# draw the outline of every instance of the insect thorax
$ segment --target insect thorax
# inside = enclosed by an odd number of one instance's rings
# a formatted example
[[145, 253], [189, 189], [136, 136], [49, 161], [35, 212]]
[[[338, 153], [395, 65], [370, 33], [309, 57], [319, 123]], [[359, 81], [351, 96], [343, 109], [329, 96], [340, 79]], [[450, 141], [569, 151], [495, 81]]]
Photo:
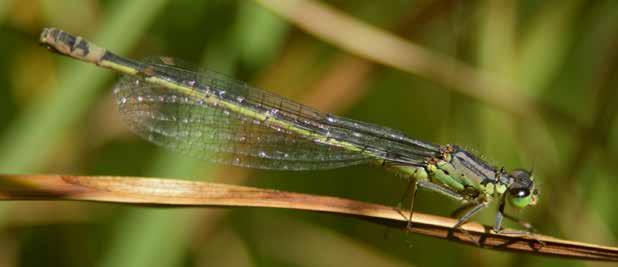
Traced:
[[[508, 182], [501, 179], [503, 175], [502, 171], [497, 169], [469, 152], [453, 145], [448, 145], [442, 148], [443, 153], [440, 159], [436, 159], [433, 163], [436, 170], [432, 173], [442, 182], [445, 180], [452, 182], [446, 185], [459, 192], [472, 198], [482, 195], [489, 197], [503, 194], [507, 189]], [[439, 176], [443, 174], [447, 177]]]

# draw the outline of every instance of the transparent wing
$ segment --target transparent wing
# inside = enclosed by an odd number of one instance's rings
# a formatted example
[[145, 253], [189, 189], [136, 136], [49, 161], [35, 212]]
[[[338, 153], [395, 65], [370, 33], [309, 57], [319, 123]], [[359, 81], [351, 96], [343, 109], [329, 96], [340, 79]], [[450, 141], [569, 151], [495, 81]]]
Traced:
[[320, 113], [310, 108], [239, 82], [217, 73], [206, 71], [198, 72], [186, 64], [170, 58], [154, 58], [147, 61], [151, 72], [205, 93], [236, 104], [241, 109], [267, 114], [271, 119], [283, 121], [297, 129], [338, 140], [362, 149], [363, 153], [345, 147], [317, 141], [313, 137], [245, 116], [236, 109], [210, 104], [194, 94], [185, 94], [179, 91], [151, 84], [136, 76], [124, 76], [116, 86], [114, 92], [121, 114], [132, 130], [148, 140], [170, 149], [218, 162], [256, 168], [300, 170], [337, 168], [381, 159], [421, 164], [424, 158], [437, 153], [438, 147], [409, 139], [393, 130]]

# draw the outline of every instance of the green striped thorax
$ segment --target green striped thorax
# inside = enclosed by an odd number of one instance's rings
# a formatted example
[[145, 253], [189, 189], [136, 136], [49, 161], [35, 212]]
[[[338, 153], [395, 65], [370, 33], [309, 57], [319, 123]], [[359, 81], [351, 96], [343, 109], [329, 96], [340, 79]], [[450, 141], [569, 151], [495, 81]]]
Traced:
[[488, 201], [493, 198], [506, 198], [512, 206], [519, 208], [523, 208], [530, 205], [535, 205], [537, 200], [538, 191], [535, 187], [534, 178], [531, 172], [525, 170], [519, 169], [514, 170], [509, 173], [501, 169], [497, 169], [474, 155], [456, 145], [447, 145], [442, 148], [442, 156], [429, 164], [428, 172], [431, 178], [461, 194], [468, 200], [473, 200]]

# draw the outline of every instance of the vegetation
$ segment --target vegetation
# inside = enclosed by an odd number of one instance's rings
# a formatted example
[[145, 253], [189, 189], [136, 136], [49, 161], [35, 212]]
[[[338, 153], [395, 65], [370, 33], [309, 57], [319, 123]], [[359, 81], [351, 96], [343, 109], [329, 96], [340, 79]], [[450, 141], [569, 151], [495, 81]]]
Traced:
[[[533, 169], [541, 187], [539, 204], [517, 215], [531, 222], [540, 232], [570, 239], [609, 245], [616, 245], [618, 218], [615, 207], [618, 142], [616, 122], [618, 62], [618, 4], [614, 1], [465, 1], [449, 0], [389, 1], [378, 5], [376, 1], [152, 1], [0, 1], [0, 162], [1, 173], [51, 173], [149, 176], [193, 179], [348, 198], [396, 206], [407, 184], [403, 180], [369, 166], [311, 172], [266, 172], [216, 165], [160, 150], [129, 132], [120, 120], [110, 97], [116, 74], [55, 55], [39, 47], [36, 40], [42, 27], [53, 26], [85, 36], [119, 54], [138, 59], [155, 54], [183, 58], [326, 111], [402, 130], [412, 137], [437, 143], [457, 143], [480, 152], [498, 166]], [[397, 266], [468, 265], [559, 266], [580, 265], [577, 261], [495, 252], [393, 230], [371, 223], [333, 215], [264, 209], [166, 209], [77, 202], [12, 202], [1, 205], [0, 264], [27, 266], [206, 266], [311, 266], [338, 265]], [[448, 215], [457, 204], [434, 194], [421, 192], [415, 207], [425, 213]], [[491, 224], [494, 214], [489, 210], [474, 220]]]

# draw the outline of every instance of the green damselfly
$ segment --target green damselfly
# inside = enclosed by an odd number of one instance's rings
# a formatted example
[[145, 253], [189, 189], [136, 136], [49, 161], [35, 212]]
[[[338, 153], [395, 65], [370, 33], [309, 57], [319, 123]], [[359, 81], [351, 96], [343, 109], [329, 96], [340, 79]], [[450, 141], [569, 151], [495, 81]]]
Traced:
[[455, 145], [436, 145], [408, 138], [401, 132], [384, 127], [319, 112], [311, 108], [210, 71], [197, 71], [181, 66], [172, 58], [160, 57], [141, 62], [121, 57], [82, 38], [54, 28], [47, 28], [41, 33], [40, 42], [52, 51], [125, 74], [113, 89], [121, 115], [131, 129], [145, 139], [167, 148], [213, 161], [254, 168], [284, 170], [307, 170], [328, 169], [372, 162], [410, 180], [413, 205], [416, 187], [440, 193], [463, 203], [456, 228], [464, 223], [494, 200], [500, 201], [494, 227], [495, 232], [500, 232], [506, 202], [519, 209], [536, 204], [537, 192], [531, 172], [517, 169], [511, 172], [492, 166], [473, 154]]

